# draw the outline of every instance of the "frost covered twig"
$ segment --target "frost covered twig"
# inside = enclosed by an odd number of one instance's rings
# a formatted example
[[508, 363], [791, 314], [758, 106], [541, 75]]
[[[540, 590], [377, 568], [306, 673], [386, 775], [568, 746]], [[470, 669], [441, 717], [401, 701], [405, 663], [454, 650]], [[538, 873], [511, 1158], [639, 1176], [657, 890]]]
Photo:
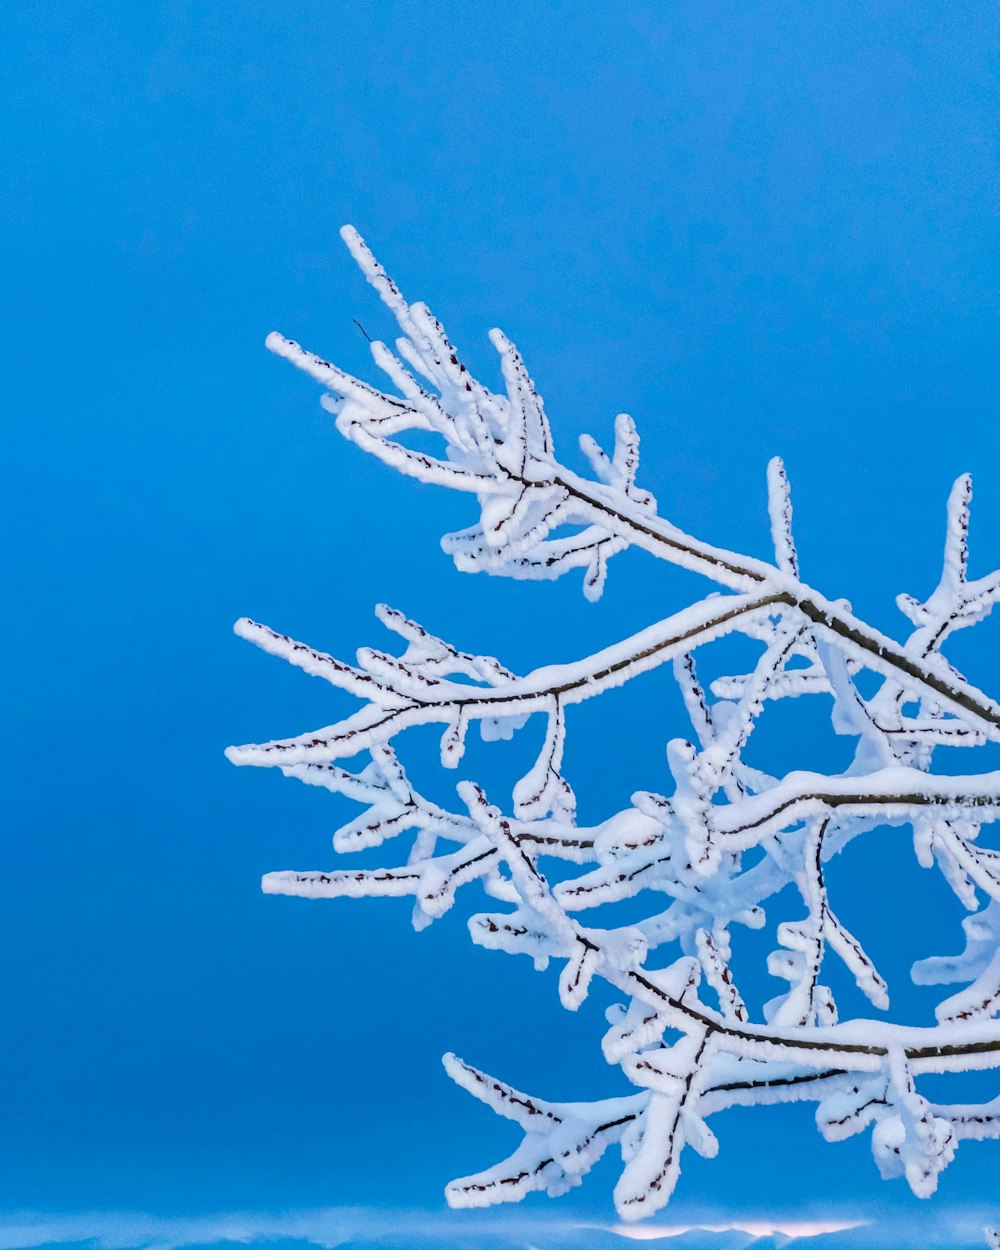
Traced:
[[[603, 1053], [637, 1093], [592, 1103], [553, 1103], [521, 1093], [450, 1055], [444, 1062], [453, 1079], [524, 1130], [523, 1143], [507, 1161], [448, 1187], [452, 1204], [477, 1206], [575, 1186], [609, 1145], [619, 1143], [625, 1166], [614, 1197], [623, 1218], [642, 1218], [670, 1200], [685, 1145], [711, 1157], [718, 1148], [706, 1118], [730, 1106], [806, 1099], [816, 1103], [818, 1129], [831, 1142], [870, 1128], [877, 1166], [927, 1196], [962, 1140], [1000, 1137], [998, 1100], [976, 1106], [931, 1104], [917, 1086], [924, 1074], [1000, 1068], [1000, 852], [979, 840], [1000, 816], [1000, 772], [932, 773], [937, 746], [972, 748], [1000, 740], [1000, 705], [960, 676], [941, 653], [951, 633], [984, 620], [1000, 597], [1000, 572], [969, 580], [969, 478], [960, 477], [949, 498], [942, 575], [927, 601], [898, 597], [913, 632], [897, 643], [802, 581], [787, 473], [774, 459], [766, 475], [774, 561], [713, 547], [664, 519], [640, 478], [639, 440], [631, 417], [618, 416], [610, 452], [586, 435], [580, 445], [593, 474], [582, 478], [559, 459], [541, 399], [516, 348], [499, 330], [491, 333], [505, 386], [496, 393], [473, 377], [425, 304], [408, 304], [352, 228], [344, 240], [402, 330], [394, 348], [373, 341], [371, 354], [395, 392], [379, 390], [274, 333], [267, 345], [321, 382], [340, 433], [396, 470], [475, 498], [478, 519], [442, 542], [460, 570], [539, 581], [581, 568], [586, 598], [602, 595], [611, 558], [630, 546], [705, 576], [714, 587], [705, 597], [594, 654], [516, 675], [494, 658], [461, 650], [393, 609], [379, 607], [379, 619], [404, 644], [399, 654], [363, 647], [351, 665], [247, 619], [236, 624], [238, 634], [361, 701], [354, 712], [314, 732], [228, 751], [233, 763], [266, 766], [355, 800], [363, 810], [333, 838], [338, 852], [374, 848], [412, 832], [406, 861], [377, 868], [269, 872], [264, 890], [307, 897], [409, 896], [418, 929], [448, 912], [461, 888], [477, 880], [499, 908], [470, 917], [470, 936], [488, 948], [560, 963], [560, 1001], [575, 1012], [600, 979], [625, 999], [608, 1014]], [[854, 837], [885, 825], [911, 825], [919, 863], [936, 866], [969, 911], [962, 955], [920, 960], [911, 973], [918, 984], [958, 986], [936, 1006], [937, 1024], [919, 1028], [871, 1018], [841, 1021], [829, 974], [841, 964], [877, 1012], [888, 1010], [890, 989], [862, 942], [837, 918], [824, 867]], [[692, 723], [694, 742], [676, 738], [667, 745], [667, 795], [639, 792], [599, 825], [581, 826], [563, 761], [568, 709], [669, 662]], [[538, 757], [512, 791], [508, 815], [468, 780], [453, 811], [417, 793], [394, 749], [397, 738], [414, 725], [440, 724], [442, 766], [458, 768], [473, 723], [486, 741], [512, 737], [536, 714], [546, 727]], [[857, 742], [853, 763], [838, 776], [794, 771], [776, 779], [750, 762], [754, 729], [770, 703], [811, 694], [829, 701], [834, 728]], [[730, 962], [737, 929], [764, 925], [764, 904], [791, 884], [805, 913], [781, 922], [767, 969], [788, 988], [759, 1009], [736, 982]], [[733, 632], [761, 648], [752, 670], [701, 684], [694, 653]], [[641, 896], [649, 903], [643, 920], [600, 928], [582, 922], [587, 912]], [[439, 440], [438, 454], [411, 445], [410, 430]], [[542, 865], [548, 857], [570, 866], [552, 886]], [[864, 671], [880, 678], [874, 695], [862, 695]], [[368, 759], [356, 773], [340, 765], [359, 754]]]

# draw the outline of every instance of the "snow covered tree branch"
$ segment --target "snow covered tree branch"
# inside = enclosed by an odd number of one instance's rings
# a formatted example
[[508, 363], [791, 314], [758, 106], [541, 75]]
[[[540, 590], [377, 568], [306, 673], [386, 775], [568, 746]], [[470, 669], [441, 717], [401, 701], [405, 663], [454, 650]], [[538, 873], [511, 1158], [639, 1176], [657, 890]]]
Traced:
[[[1000, 772], [932, 773], [936, 747], [978, 747], [1000, 740], [1000, 705], [966, 681], [941, 653], [950, 634], [983, 621], [1000, 597], [1000, 570], [973, 581], [968, 575], [969, 477], [960, 478], [949, 495], [941, 579], [928, 600], [897, 599], [913, 630], [897, 643], [800, 579], [789, 486], [781, 461], [772, 460], [767, 475], [772, 561], [710, 546], [664, 519], [640, 478], [639, 441], [632, 419], [619, 415], [610, 452], [586, 435], [580, 444], [593, 476], [576, 475], [558, 458], [543, 405], [518, 351], [498, 329], [491, 332], [505, 386], [495, 393], [473, 377], [425, 304], [408, 304], [354, 230], [345, 227], [344, 242], [402, 330], [394, 349], [374, 341], [371, 354], [393, 389], [380, 391], [275, 333], [267, 345], [325, 386], [322, 401], [344, 436], [400, 473], [475, 497], [479, 519], [442, 540], [460, 570], [531, 580], [553, 579], [580, 568], [589, 601], [603, 594], [610, 558], [629, 547], [703, 575], [714, 586], [705, 597], [594, 654], [517, 675], [493, 658], [464, 651], [387, 606], [377, 608], [378, 619], [403, 643], [399, 655], [363, 647], [351, 665], [245, 618], [237, 634], [359, 700], [355, 712], [301, 736], [228, 749], [233, 763], [266, 766], [355, 800], [362, 810], [333, 837], [338, 853], [373, 848], [412, 832], [406, 861], [376, 869], [274, 872], [264, 877], [264, 891], [308, 897], [410, 896], [418, 929], [449, 911], [460, 888], [477, 880], [498, 908], [471, 916], [470, 935], [483, 947], [560, 963], [559, 994], [565, 1008], [578, 1010], [599, 978], [625, 1000], [609, 1012], [602, 1052], [635, 1092], [617, 1099], [561, 1104], [526, 1095], [451, 1055], [444, 1060], [452, 1079], [523, 1130], [523, 1142], [507, 1161], [448, 1186], [453, 1205], [480, 1206], [573, 1187], [611, 1144], [619, 1144], [625, 1165], [614, 1198], [624, 1219], [642, 1219], [670, 1200], [685, 1145], [708, 1157], [718, 1149], [706, 1119], [727, 1107], [811, 1099], [822, 1136], [833, 1142], [870, 1129], [874, 1158], [884, 1177], [903, 1176], [916, 1194], [928, 1196], [962, 1140], [1000, 1137], [999, 1100], [973, 1106], [932, 1103], [917, 1087], [926, 1074], [1000, 1068], [1000, 854], [978, 838], [1000, 818]], [[826, 977], [832, 955], [881, 1014], [888, 1010], [890, 988], [861, 942], [837, 917], [825, 867], [854, 837], [885, 825], [911, 826], [919, 863], [936, 867], [969, 912], [962, 955], [919, 960], [911, 971], [916, 984], [957, 986], [936, 1006], [936, 1025], [916, 1028], [880, 1018], [842, 1020]], [[562, 770], [567, 708], [669, 663], [692, 723], [692, 741], [677, 736], [667, 745], [668, 794], [640, 792], [594, 827], [577, 823], [575, 794]], [[536, 714], [547, 726], [538, 759], [514, 787], [506, 814], [473, 781], [461, 781], [453, 811], [416, 792], [393, 745], [413, 725], [440, 724], [442, 766], [458, 768], [472, 721], [486, 741], [512, 737]], [[768, 703], [806, 695], [827, 700], [836, 732], [856, 739], [853, 761], [843, 773], [769, 776], [744, 758]], [[788, 986], [756, 1019], [730, 968], [735, 926], [762, 928], [765, 903], [790, 885], [805, 915], [780, 922], [767, 969]], [[735, 632], [760, 648], [753, 670], [701, 685], [694, 652]], [[649, 902], [644, 919], [603, 929], [583, 924], [583, 912], [641, 896]], [[404, 440], [410, 430], [438, 438], [442, 450], [433, 455]], [[551, 885], [543, 865], [547, 857], [578, 866]], [[365, 762], [353, 773], [341, 763], [361, 754]]]

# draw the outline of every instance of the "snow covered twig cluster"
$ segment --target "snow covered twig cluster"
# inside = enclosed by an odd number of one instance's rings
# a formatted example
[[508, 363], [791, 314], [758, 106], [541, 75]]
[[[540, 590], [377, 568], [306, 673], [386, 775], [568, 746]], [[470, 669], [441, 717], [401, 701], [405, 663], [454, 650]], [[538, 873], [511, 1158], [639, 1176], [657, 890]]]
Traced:
[[[706, 597], [591, 656], [517, 675], [492, 658], [463, 652], [394, 609], [379, 607], [379, 620], [403, 642], [400, 655], [363, 647], [350, 665], [247, 619], [236, 624], [240, 636], [358, 698], [360, 708], [335, 724], [293, 738], [230, 748], [233, 763], [266, 766], [357, 801], [361, 813], [333, 837], [338, 852], [371, 848], [412, 833], [407, 862], [373, 870], [285, 871], [266, 875], [264, 891], [306, 897], [411, 896], [417, 929], [445, 914], [460, 887], [477, 880], [496, 907], [470, 918], [471, 937], [483, 947], [559, 963], [561, 1003], [577, 1011], [598, 977], [624, 1000], [610, 1011], [602, 1051], [636, 1091], [628, 1097], [560, 1105], [529, 1096], [449, 1055], [444, 1062], [453, 1079], [525, 1132], [512, 1157], [447, 1189], [453, 1206], [485, 1205], [573, 1187], [613, 1142], [625, 1161], [614, 1201], [626, 1220], [648, 1216], [670, 1200], [685, 1145], [708, 1157], [718, 1148], [707, 1118], [723, 1108], [809, 1098], [822, 1136], [833, 1142], [869, 1129], [874, 1158], [884, 1177], [903, 1176], [917, 1195], [929, 1195], [962, 1139], [1000, 1137], [1000, 1097], [981, 1105], [937, 1105], [918, 1091], [924, 1074], [1000, 1068], [1000, 852], [979, 842], [980, 829], [1000, 818], [1000, 772], [945, 775], [930, 772], [936, 746], [973, 747], [1000, 740], [1000, 706], [967, 682], [941, 654], [950, 633], [983, 621], [1000, 596], [1000, 571], [974, 581], [968, 574], [969, 478], [961, 477], [951, 492], [941, 581], [927, 601], [897, 600], [913, 630], [898, 644], [800, 579], [788, 482], [780, 460], [770, 462], [767, 485], [774, 556], [770, 562], [710, 546], [664, 520], [639, 478], [639, 441], [631, 418], [619, 415], [610, 453], [586, 435], [580, 442], [592, 476], [574, 474], [557, 457], [543, 405], [516, 347], [494, 329], [505, 389], [495, 394], [471, 375], [426, 305], [407, 303], [353, 229], [344, 228], [346, 245], [401, 327], [395, 349], [374, 341], [371, 353], [393, 388], [382, 392], [274, 333], [267, 345], [324, 385], [323, 402], [343, 435], [402, 474], [468, 494], [479, 506], [476, 523], [442, 540], [460, 570], [525, 579], [552, 579], [581, 568], [586, 598], [601, 596], [611, 558], [629, 546], [703, 575], [714, 585]], [[855, 836], [882, 825], [910, 825], [919, 863], [937, 867], [969, 912], [962, 955], [920, 960], [911, 973], [918, 984], [950, 986], [931, 1028], [906, 1027], [880, 1018], [843, 1020], [823, 972], [829, 955], [844, 965], [877, 1013], [889, 1008], [888, 986], [860, 941], [838, 918], [827, 890], [824, 867]], [[640, 793], [596, 827], [577, 823], [575, 795], [562, 769], [567, 709], [662, 665], [671, 665], [694, 731], [668, 744], [669, 794]], [[446, 810], [415, 791], [392, 743], [412, 725], [440, 724], [443, 767], [458, 768], [473, 721], [486, 741], [512, 737], [536, 714], [547, 724], [542, 750], [502, 811], [473, 781], [460, 782], [455, 810]], [[857, 740], [853, 761], [843, 774], [767, 775], [743, 759], [755, 727], [770, 701], [816, 695], [829, 701], [836, 730]], [[734, 928], [764, 925], [764, 904], [790, 884], [800, 897], [799, 916], [781, 923], [767, 969], [788, 987], [755, 1021], [729, 967]], [[736, 632], [760, 650], [752, 671], [701, 685], [694, 660], [697, 649]], [[646, 919], [607, 929], [586, 924], [588, 910], [641, 896], [648, 900]], [[444, 454], [432, 455], [398, 438], [411, 430], [438, 437]], [[866, 670], [878, 677], [876, 693], [864, 697], [857, 677]], [[545, 875], [545, 859], [565, 861], [555, 885]], [[354, 773], [341, 763], [360, 754], [368, 761]]]

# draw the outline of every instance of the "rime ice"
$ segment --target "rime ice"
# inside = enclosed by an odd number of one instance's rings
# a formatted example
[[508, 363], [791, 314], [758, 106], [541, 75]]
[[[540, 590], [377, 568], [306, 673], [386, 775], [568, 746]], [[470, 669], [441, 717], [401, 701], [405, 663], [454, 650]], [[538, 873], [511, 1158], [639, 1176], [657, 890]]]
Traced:
[[[410, 896], [418, 929], [452, 908], [458, 889], [478, 879], [495, 906], [468, 921], [474, 943], [560, 965], [561, 1003], [575, 1012], [598, 977], [616, 988], [623, 1002], [610, 1012], [602, 1051], [637, 1092], [626, 1098], [558, 1105], [518, 1091], [449, 1054], [444, 1063], [451, 1078], [524, 1131], [512, 1157], [448, 1187], [454, 1206], [482, 1206], [575, 1187], [608, 1146], [618, 1144], [624, 1164], [614, 1198], [623, 1219], [642, 1219], [670, 1201], [686, 1146], [710, 1158], [718, 1148], [706, 1119], [729, 1106], [810, 1099], [820, 1133], [831, 1142], [868, 1130], [877, 1167], [927, 1197], [962, 1141], [1000, 1136], [1000, 1099], [979, 1106], [933, 1104], [919, 1091], [922, 1074], [1000, 1066], [1000, 852], [978, 843], [979, 830], [1000, 817], [1000, 772], [950, 776], [930, 771], [936, 746], [974, 747], [1000, 739], [1000, 706], [964, 680], [941, 653], [950, 633], [983, 620], [1000, 596], [1000, 572], [972, 581], [967, 574], [970, 479], [962, 476], [950, 493], [941, 581], [925, 603], [901, 594], [897, 603], [913, 628], [905, 642], [894, 642], [800, 580], [788, 479], [778, 459], [766, 475], [774, 562], [709, 546], [663, 519], [641, 478], [638, 435], [630, 417], [619, 415], [612, 449], [581, 439], [593, 476], [582, 478], [560, 463], [543, 406], [518, 350], [498, 329], [492, 332], [505, 388], [495, 394], [471, 375], [426, 305], [408, 304], [352, 227], [341, 232], [353, 256], [400, 324], [395, 349], [373, 342], [372, 355], [396, 393], [380, 391], [274, 333], [266, 343], [327, 388], [322, 400], [345, 437], [403, 474], [474, 497], [479, 520], [442, 540], [460, 570], [526, 579], [554, 579], [579, 568], [589, 601], [603, 594], [612, 557], [630, 545], [705, 576], [712, 593], [595, 655], [517, 675], [493, 658], [464, 652], [387, 606], [378, 618], [404, 644], [398, 654], [363, 647], [350, 665], [247, 619], [236, 624], [240, 636], [358, 698], [360, 707], [345, 719], [290, 739], [230, 748], [233, 763], [265, 766], [350, 797], [361, 812], [334, 836], [334, 849], [344, 853], [411, 837], [406, 861], [373, 870], [287, 871], [267, 874], [264, 891], [308, 897]], [[933, 1028], [908, 1028], [876, 1017], [842, 1021], [823, 972], [830, 958], [845, 965], [877, 1014], [888, 1011], [891, 990], [859, 940], [840, 920], [826, 886], [824, 865], [855, 836], [884, 823], [911, 826], [919, 863], [938, 869], [969, 911], [962, 954], [920, 960], [911, 972], [918, 984], [948, 986]], [[691, 742], [678, 736], [668, 746], [669, 794], [640, 793], [594, 828], [577, 824], [574, 792], [562, 771], [567, 707], [669, 663], [691, 720]], [[452, 811], [416, 793], [392, 745], [405, 728], [431, 723], [441, 726], [441, 765], [456, 768], [473, 722], [486, 742], [510, 737], [535, 715], [547, 725], [541, 750], [504, 813], [472, 782], [462, 782]], [[827, 700], [836, 730], [857, 740], [853, 762], [843, 774], [764, 775], [743, 759], [756, 724], [771, 701], [808, 696]], [[780, 924], [767, 968], [786, 987], [754, 1022], [728, 964], [740, 927], [761, 927], [767, 901], [791, 882], [802, 908]], [[701, 685], [695, 651], [735, 631], [760, 647], [753, 670]], [[608, 929], [587, 926], [587, 910], [641, 895], [649, 901], [645, 920]], [[410, 429], [438, 436], [439, 453], [419, 452], [396, 438]], [[580, 870], [550, 887], [543, 861], [555, 856]], [[882, 679], [867, 699], [856, 683], [862, 669]], [[355, 772], [340, 764], [361, 755]]]

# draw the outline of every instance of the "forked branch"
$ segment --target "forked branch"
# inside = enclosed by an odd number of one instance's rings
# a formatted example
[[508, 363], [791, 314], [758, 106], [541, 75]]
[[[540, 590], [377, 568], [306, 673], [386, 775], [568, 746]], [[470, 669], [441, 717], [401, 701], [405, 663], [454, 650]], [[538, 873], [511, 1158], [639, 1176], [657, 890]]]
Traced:
[[[805, 1099], [817, 1103], [817, 1127], [831, 1142], [869, 1130], [876, 1164], [926, 1197], [963, 1140], [1000, 1137], [998, 1099], [977, 1106], [930, 1103], [917, 1087], [924, 1074], [1000, 1068], [1000, 849], [988, 844], [1000, 810], [1000, 772], [932, 772], [937, 746], [979, 747], [1000, 740], [1000, 705], [961, 676], [941, 653], [952, 633], [985, 620], [1000, 597], [1000, 571], [969, 579], [970, 479], [959, 478], [948, 501], [941, 575], [927, 600], [898, 597], [912, 632], [898, 643], [802, 580], [787, 473], [778, 459], [768, 466], [767, 489], [773, 560], [711, 546], [660, 516], [643, 476], [638, 435], [630, 416], [618, 415], [609, 451], [585, 435], [580, 444], [593, 475], [585, 478], [560, 461], [541, 398], [516, 347], [499, 331], [490, 332], [504, 385], [495, 392], [473, 376], [426, 305], [408, 303], [353, 229], [344, 228], [346, 244], [400, 327], [394, 348], [373, 341], [371, 355], [393, 390], [375, 387], [274, 333], [267, 345], [327, 388], [323, 401], [344, 436], [400, 473], [461, 492], [479, 511], [472, 524], [442, 540], [459, 569], [533, 581], [581, 569], [587, 599], [603, 594], [612, 557], [629, 547], [703, 575], [718, 589], [593, 655], [515, 675], [495, 658], [461, 650], [393, 609], [378, 608], [380, 619], [404, 644], [399, 654], [362, 647], [351, 665], [247, 619], [236, 625], [240, 636], [361, 701], [354, 711], [313, 732], [228, 750], [234, 763], [269, 766], [361, 805], [333, 839], [339, 853], [385, 846], [412, 835], [404, 861], [363, 869], [285, 870], [264, 877], [265, 891], [308, 897], [410, 897], [417, 929], [450, 911], [460, 890], [478, 883], [497, 907], [469, 919], [471, 938], [487, 948], [559, 963], [562, 1005], [579, 1011], [600, 979], [624, 999], [610, 1014], [602, 1051], [634, 1092], [619, 1099], [561, 1104], [530, 1097], [449, 1055], [444, 1062], [453, 1079], [525, 1132], [521, 1146], [501, 1164], [448, 1186], [453, 1205], [480, 1206], [575, 1186], [611, 1143], [620, 1145], [624, 1168], [614, 1197], [623, 1218], [638, 1219], [662, 1207], [675, 1188], [685, 1146], [711, 1157], [719, 1148], [706, 1118], [728, 1107]], [[840, 1020], [834, 987], [845, 971], [879, 1013], [888, 1011], [891, 990], [857, 935], [838, 919], [824, 867], [851, 839], [880, 827], [911, 825], [918, 862], [937, 869], [968, 911], [963, 954], [920, 960], [911, 973], [919, 985], [949, 985], [932, 1028], [874, 1019]], [[599, 824], [578, 825], [575, 794], [563, 768], [568, 709], [670, 663], [693, 730], [667, 742], [664, 795], [640, 791]], [[543, 743], [502, 809], [463, 779], [455, 811], [430, 802], [414, 787], [395, 748], [405, 729], [440, 724], [442, 766], [459, 768], [471, 724], [488, 740], [514, 737], [535, 714], [544, 720]], [[834, 729], [856, 740], [854, 760], [841, 775], [794, 772], [775, 778], [753, 758], [758, 720], [774, 702], [808, 695], [828, 702]], [[730, 957], [739, 927], [761, 928], [767, 905], [791, 884], [797, 911], [779, 924], [767, 967], [788, 989], [763, 1005], [734, 978]], [[751, 671], [719, 677], [706, 688], [697, 675], [694, 652], [735, 632], [760, 649]], [[544, 859], [561, 859], [558, 885], [549, 885]], [[368, 761], [352, 773], [339, 762], [359, 755]], [[607, 928], [582, 923], [598, 908]], [[625, 899], [633, 919], [614, 922]], [[880, 679], [866, 696], [865, 671]]]

